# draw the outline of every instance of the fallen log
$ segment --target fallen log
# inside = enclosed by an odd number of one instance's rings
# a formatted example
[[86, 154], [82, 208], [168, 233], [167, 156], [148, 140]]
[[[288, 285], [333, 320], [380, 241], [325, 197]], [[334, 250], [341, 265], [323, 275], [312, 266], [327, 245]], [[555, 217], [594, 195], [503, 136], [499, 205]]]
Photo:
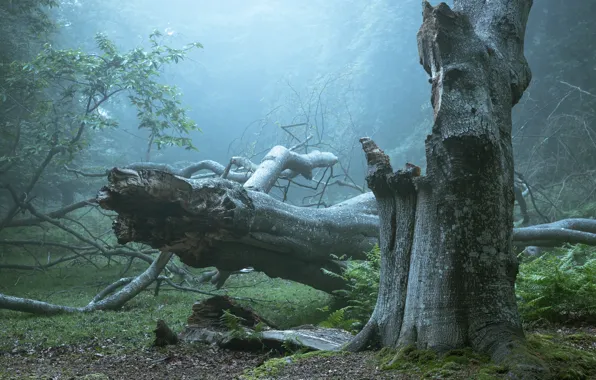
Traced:
[[[372, 193], [365, 193], [328, 208], [316, 209], [294, 206], [277, 200], [262, 192], [247, 189], [238, 183], [220, 178], [195, 180], [153, 170], [135, 170], [114, 168], [110, 173], [108, 186], [103, 187], [97, 198], [100, 207], [118, 212], [114, 227], [119, 243], [124, 244], [132, 241], [145, 243], [155, 248], [175, 253], [187, 265], [200, 268], [214, 266], [223, 271], [237, 271], [246, 267], [252, 267], [269, 275], [299, 282], [327, 292], [343, 288], [345, 284], [341, 278], [326, 275], [320, 268], [339, 274], [346, 264], [332, 256], [362, 259], [378, 240], [378, 226], [377, 205]], [[530, 245], [551, 246], [566, 243], [596, 244], [596, 219], [570, 219], [547, 224], [513, 229], [513, 240], [526, 246]]]
[[321, 268], [340, 274], [345, 263], [333, 259], [332, 255], [364, 259], [364, 253], [370, 250], [378, 240], [378, 224], [374, 197], [367, 193], [325, 209], [316, 209], [293, 206], [279, 201], [260, 191], [249, 190], [238, 183], [220, 178], [194, 180], [155, 170], [135, 170], [114, 168], [109, 175], [109, 184], [100, 190], [97, 199], [102, 208], [116, 211], [119, 215], [113, 226], [119, 243], [140, 242], [174, 253], [187, 265], [200, 268], [212, 266], [225, 271], [235, 271], [250, 266], [272, 277], [280, 277], [303, 283], [328, 292], [344, 287], [344, 280], [323, 274]]
[[340, 350], [353, 336], [348, 332], [340, 329], [324, 328], [307, 325], [285, 330], [276, 329], [268, 322], [248, 307], [242, 306], [225, 296], [216, 296], [194, 304], [186, 327], [179, 337], [183, 342], [199, 342], [218, 345], [223, 348], [230, 348], [248, 350], [256, 350], [269, 349], [282, 350], [289, 345], [312, 350], [327, 350], [331, 351]]
[[[347, 263], [337, 258], [365, 259], [365, 254], [378, 242], [379, 226], [376, 201], [372, 193], [365, 193], [330, 207], [317, 209], [294, 206], [275, 199], [267, 194], [279, 178], [301, 176], [311, 180], [313, 168], [333, 167], [338, 161], [333, 153], [314, 151], [303, 155], [282, 146], [276, 146], [269, 152], [258, 166], [243, 157], [234, 157], [226, 168], [218, 168], [219, 178], [190, 178], [195, 171], [202, 168], [201, 163], [177, 170], [167, 165], [151, 164], [147, 166], [137, 163], [124, 168], [115, 168], [108, 172], [108, 185], [101, 188], [96, 201], [102, 208], [116, 211], [119, 215], [113, 226], [119, 243], [142, 242], [160, 250], [175, 253], [187, 265], [200, 268], [215, 266], [218, 270], [213, 280], [219, 288], [231, 273], [250, 266], [268, 275], [296, 281], [327, 292], [345, 288], [347, 284], [340, 276], [329, 276], [322, 270], [341, 274]], [[564, 242], [596, 244], [596, 221], [583, 219], [567, 223], [560, 221], [557, 225], [535, 226], [513, 229], [513, 239], [527, 246], [534, 245], [548, 246], [549, 241], [559, 245]], [[240, 180], [230, 171], [232, 164], [247, 169]]]

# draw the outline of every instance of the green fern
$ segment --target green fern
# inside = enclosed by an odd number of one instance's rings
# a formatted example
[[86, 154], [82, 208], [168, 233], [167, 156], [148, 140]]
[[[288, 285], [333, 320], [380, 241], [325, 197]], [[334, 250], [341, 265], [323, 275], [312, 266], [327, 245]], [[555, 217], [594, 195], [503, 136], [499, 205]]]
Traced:
[[335, 311], [330, 314], [327, 319], [319, 324], [321, 327], [332, 328], [339, 328], [343, 329], [347, 331], [351, 331], [355, 329], [355, 327], [359, 325], [360, 321], [356, 319], [350, 319], [346, 318], [346, 308], [342, 308]]
[[532, 261], [521, 264], [516, 287], [516, 291], [519, 301], [519, 309], [524, 321], [528, 322], [541, 320], [551, 322], [596, 321], [596, 248], [583, 245], [577, 245], [555, 249]]
[[329, 273], [329, 276], [340, 277], [348, 283], [348, 288], [333, 292], [336, 296], [345, 300], [348, 306], [332, 312], [325, 321], [319, 324], [324, 327], [330, 327], [341, 328], [350, 331], [356, 332], [362, 328], [367, 322], [375, 307], [378, 293], [380, 274], [380, 259], [381, 255], [379, 247], [376, 246], [366, 254], [367, 259], [363, 261], [357, 261], [347, 260], [348, 264], [347, 267], [341, 275], [334, 273]]
[[[544, 321], [553, 322], [596, 321], [596, 248], [580, 244], [555, 249], [533, 261], [521, 264], [516, 286], [520, 312], [525, 322]], [[348, 306], [332, 312], [321, 325], [327, 327], [337, 327], [352, 331], [358, 331], [366, 324], [375, 307], [378, 293], [381, 254], [378, 245], [368, 252], [366, 261], [348, 261], [347, 267], [341, 275], [334, 273], [329, 275], [342, 277], [348, 284], [347, 288], [333, 292], [338, 297], [346, 301]]]
[[233, 314], [228, 310], [226, 309], [220, 317], [220, 323], [228, 329], [227, 334], [228, 338], [232, 339], [255, 340], [262, 340], [262, 331], [264, 331], [266, 327], [265, 323], [260, 322], [251, 329], [245, 327], [246, 319], [240, 317]]
[[246, 334], [241, 322], [245, 320], [244, 319], [233, 314], [229, 310], [225, 309], [220, 317], [221, 324], [227, 328], [230, 338], [244, 338]]

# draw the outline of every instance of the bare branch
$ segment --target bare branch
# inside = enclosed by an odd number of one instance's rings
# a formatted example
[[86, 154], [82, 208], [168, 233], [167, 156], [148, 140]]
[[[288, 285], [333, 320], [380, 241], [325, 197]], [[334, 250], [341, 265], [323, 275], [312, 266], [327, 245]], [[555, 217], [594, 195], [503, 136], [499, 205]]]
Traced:
[[[78, 209], [91, 206], [92, 207], [97, 207], [97, 202], [95, 198], [91, 198], [86, 200], [78, 202], [72, 204], [46, 214], [47, 218], [55, 219], [59, 219], [65, 217], [69, 213]], [[21, 219], [12, 220], [6, 227], [20, 227], [37, 225], [43, 222], [42, 218], [34, 217], [33, 218]]]
[[[0, 294], [0, 309], [6, 309], [36, 314], [52, 315], [64, 313], [87, 312], [102, 310], [118, 310], [127, 302], [149, 286], [153, 282], [157, 279], [160, 273], [165, 267], [170, 259], [172, 254], [167, 252], [162, 252], [153, 262], [148, 269], [133, 280], [129, 281], [123, 289], [108, 298], [96, 300], [97, 296], [85, 307], [73, 307], [57, 305], [35, 300], [16, 297]], [[99, 294], [105, 296], [109, 292], [105, 290]], [[114, 288], [107, 287], [111, 290]]]
[[513, 241], [517, 243], [523, 243], [524, 245], [547, 246], [558, 246], [565, 243], [576, 244], [596, 245], [596, 220], [590, 219], [565, 219], [556, 222], [515, 229], [513, 231]]

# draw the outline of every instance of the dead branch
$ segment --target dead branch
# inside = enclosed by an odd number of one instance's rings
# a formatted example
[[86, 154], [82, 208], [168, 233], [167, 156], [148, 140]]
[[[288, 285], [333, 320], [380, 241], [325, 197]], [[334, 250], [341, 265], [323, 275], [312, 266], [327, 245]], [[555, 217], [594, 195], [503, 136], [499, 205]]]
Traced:
[[[118, 310], [127, 302], [149, 286], [153, 282], [156, 280], [169, 261], [172, 254], [168, 252], [162, 252], [152, 263], [147, 270], [128, 283], [118, 292], [106, 298], [96, 296], [86, 307], [72, 307], [52, 304], [40, 301], [16, 297], [0, 294], [0, 309], [5, 309], [36, 314], [52, 315], [64, 313], [87, 312], [102, 310]], [[105, 296], [107, 292], [105, 290], [99, 294]]]
[[[95, 198], [91, 198], [83, 201], [77, 202], [67, 206], [51, 212], [47, 213], [46, 216], [52, 219], [59, 219], [64, 217], [71, 212], [81, 208], [88, 207], [95, 207], [97, 206]], [[7, 223], [6, 227], [21, 227], [37, 225], [45, 221], [41, 219], [36, 217], [31, 217], [33, 218], [11, 220], [11, 222]]]
[[244, 185], [245, 188], [266, 193], [268, 193], [284, 170], [289, 169], [300, 174], [307, 179], [312, 179], [312, 169], [322, 167], [332, 167], [338, 160], [336, 156], [331, 153], [327, 152], [314, 151], [308, 154], [298, 154], [282, 146], [275, 146], [266, 156], [250, 178]]
[[[40, 270], [42, 271], [50, 268], [56, 265], [81, 258], [81, 253], [76, 255], [66, 256], [56, 260], [50, 262], [45, 264], [32, 265], [10, 264], [0, 264], [0, 269], [28, 270]], [[90, 255], [90, 253], [86, 255]]]
[[566, 243], [573, 244], [577, 244], [596, 245], [596, 220], [592, 219], [565, 219], [556, 222], [521, 228], [515, 228], [513, 231], [513, 241], [517, 243], [522, 243], [526, 246], [539, 246], [548, 247], [559, 246]]

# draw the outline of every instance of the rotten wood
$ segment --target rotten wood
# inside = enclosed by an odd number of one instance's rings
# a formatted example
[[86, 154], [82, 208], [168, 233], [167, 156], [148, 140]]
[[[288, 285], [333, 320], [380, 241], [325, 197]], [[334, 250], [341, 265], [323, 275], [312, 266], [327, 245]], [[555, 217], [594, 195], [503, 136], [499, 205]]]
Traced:
[[168, 173], [149, 170], [115, 169], [110, 172], [108, 185], [99, 192], [98, 201], [102, 208], [117, 211], [119, 215], [113, 226], [120, 244], [132, 241], [141, 242], [175, 253], [186, 264], [193, 267], [216, 266], [219, 270], [236, 271], [250, 266], [273, 277], [287, 278], [328, 292], [345, 286], [342, 280], [322, 273], [321, 267], [339, 274], [345, 264], [333, 259], [332, 254], [362, 259], [377, 241], [378, 227], [373, 194], [365, 194], [326, 209], [312, 209], [294, 206], [278, 201], [262, 192], [247, 189], [235, 182], [220, 178], [196, 180], [179, 177]]
[[[268, 349], [283, 350], [288, 344], [312, 350], [339, 350], [353, 337], [350, 333], [340, 329], [323, 328], [312, 326], [305, 326], [284, 330], [275, 329], [273, 325], [248, 307], [239, 304], [227, 296], [216, 296], [194, 304], [186, 328], [180, 335], [181, 340], [187, 342], [199, 342], [217, 345], [224, 348], [232, 348], [250, 350], [259, 350]], [[239, 323], [231, 332], [225, 321], [224, 315], [226, 312]]]

